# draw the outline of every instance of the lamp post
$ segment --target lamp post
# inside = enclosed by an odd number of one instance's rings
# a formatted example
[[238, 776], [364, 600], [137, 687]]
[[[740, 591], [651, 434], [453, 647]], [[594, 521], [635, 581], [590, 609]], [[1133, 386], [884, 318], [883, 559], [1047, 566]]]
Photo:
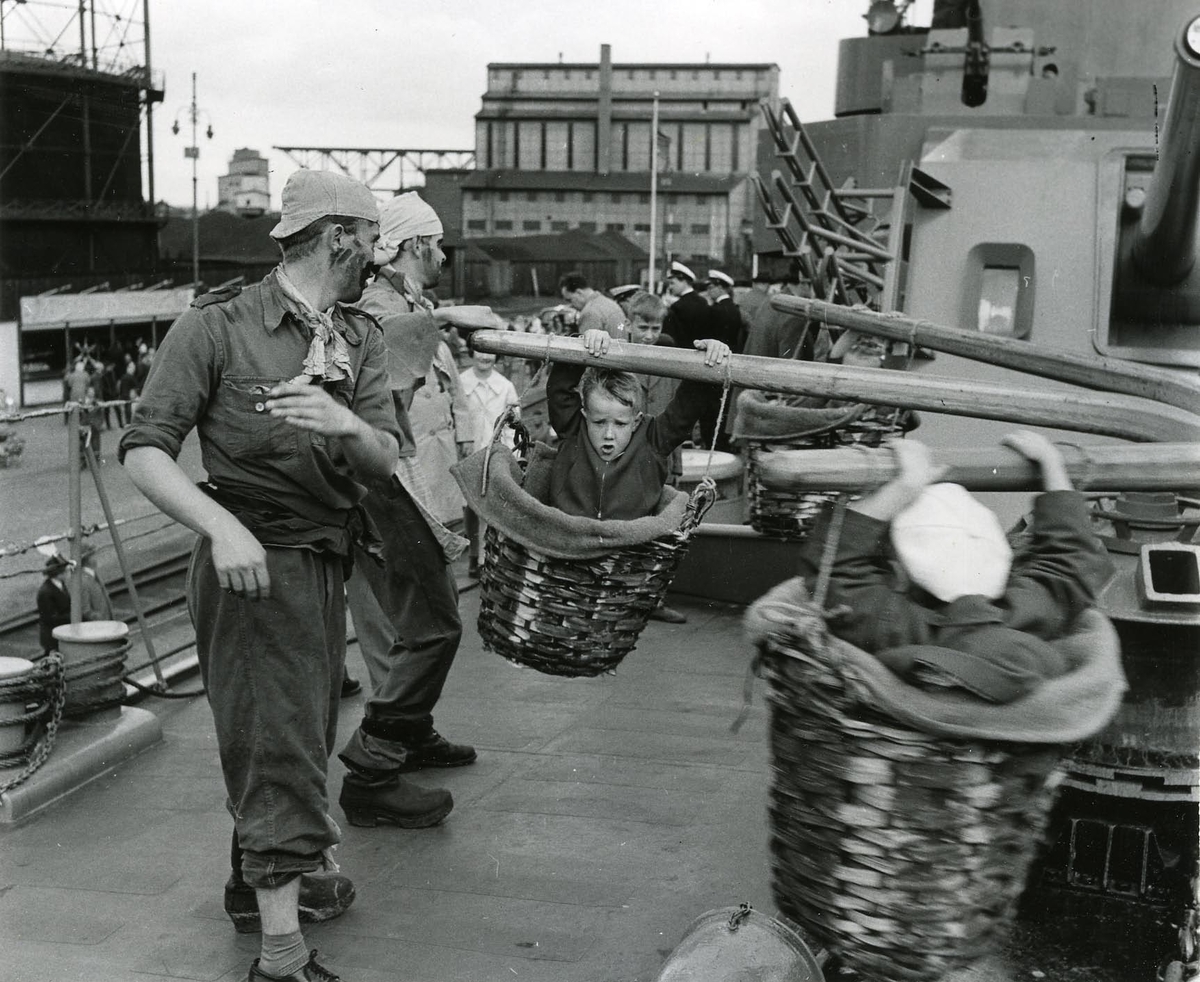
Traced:
[[[199, 271], [199, 222], [198, 199], [198, 168], [199, 150], [197, 132], [199, 117], [203, 114], [207, 119], [207, 112], [198, 108], [196, 97], [196, 73], [192, 72], [192, 97], [190, 105], [186, 111], [191, 123], [191, 145], [184, 148], [184, 157], [192, 160], [192, 180], [193, 190], [192, 213], [192, 261], [193, 287], [198, 289], [200, 280]], [[171, 129], [174, 135], [179, 135], [180, 129], [178, 113]], [[213, 136], [213, 125], [208, 121], [206, 129], [206, 137], [211, 140]]]

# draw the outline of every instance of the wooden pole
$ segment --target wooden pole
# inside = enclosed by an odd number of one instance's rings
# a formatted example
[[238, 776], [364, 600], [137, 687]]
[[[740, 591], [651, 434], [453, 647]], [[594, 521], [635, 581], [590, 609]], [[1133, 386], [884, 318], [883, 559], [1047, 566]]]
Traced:
[[[1073, 483], [1082, 491], [1181, 491], [1200, 488], [1200, 443], [1166, 443], [1149, 445], [1103, 446], [1059, 445]], [[894, 456], [888, 449], [852, 448], [848, 449], [778, 451], [759, 455], [757, 466], [763, 483], [770, 488], [793, 491], [863, 491], [879, 486], [898, 474]], [[930, 451], [935, 463], [950, 468], [943, 479], [978, 491], [1017, 491], [1040, 490], [1043, 486], [1036, 466], [1012, 449], [999, 447], [984, 449], [950, 448]]]
[[612, 341], [608, 353], [600, 358], [589, 356], [578, 339], [511, 332], [478, 331], [473, 335], [472, 346], [495, 354], [613, 368], [632, 372], [720, 383], [726, 379], [735, 386], [790, 394], [890, 406], [903, 406], [923, 411], [990, 419], [1119, 437], [1137, 442], [1183, 442], [1200, 439], [1200, 416], [1149, 400], [1119, 394], [1060, 391], [1001, 385], [961, 379], [925, 377], [914, 373], [742, 355], [731, 356], [725, 367], [705, 367], [701, 352]]
[[145, 618], [132, 574], [132, 570], [127, 558], [108, 496], [101, 477], [99, 462], [90, 444], [85, 450], [86, 457], [105, 519], [141, 633], [141, 637], [149, 658], [159, 689], [166, 690], [166, 683], [153, 642], [153, 637]]
[[1104, 357], [1073, 354], [1020, 339], [994, 336], [906, 317], [895, 313], [878, 313], [862, 307], [847, 307], [814, 299], [780, 294], [770, 299], [773, 308], [792, 315], [810, 318], [822, 324], [841, 327], [878, 337], [901, 341], [1038, 376], [1064, 381], [1095, 390], [1113, 392], [1150, 399], [1194, 413], [1200, 413], [1200, 385], [1192, 378], [1167, 370]]
[[82, 541], [81, 417], [79, 403], [72, 403], [68, 411], [68, 483], [70, 536], [69, 547], [71, 565], [68, 581], [72, 625], [82, 622], [82, 571], [81, 567]]

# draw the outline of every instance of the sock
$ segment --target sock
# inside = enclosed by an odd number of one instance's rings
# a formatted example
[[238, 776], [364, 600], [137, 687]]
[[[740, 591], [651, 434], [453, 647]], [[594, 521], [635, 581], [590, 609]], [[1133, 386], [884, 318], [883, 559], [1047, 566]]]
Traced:
[[259, 970], [267, 975], [279, 978], [286, 978], [299, 971], [307, 964], [309, 957], [301, 930], [285, 934], [277, 935], [263, 933]]

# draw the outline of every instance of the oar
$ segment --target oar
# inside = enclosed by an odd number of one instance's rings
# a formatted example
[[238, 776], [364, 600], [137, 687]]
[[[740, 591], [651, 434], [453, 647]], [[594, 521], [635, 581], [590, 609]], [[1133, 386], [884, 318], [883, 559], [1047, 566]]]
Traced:
[[1200, 439], [1200, 416], [1149, 400], [1120, 394], [1061, 391], [1001, 385], [962, 379], [930, 377], [908, 372], [851, 367], [745, 355], [732, 355], [725, 367], [705, 367], [702, 352], [614, 342], [603, 357], [589, 356], [578, 339], [509, 332], [477, 331], [471, 343], [480, 350], [505, 355], [621, 369], [627, 371], [720, 383], [727, 379], [735, 386], [836, 400], [905, 407], [931, 412], [991, 419], [1123, 438], [1138, 442], [1181, 442]]
[[[1179, 491], [1200, 488], [1200, 444], [1192, 443], [1085, 446], [1060, 444], [1068, 472], [1076, 487], [1090, 491]], [[885, 483], [898, 473], [894, 456], [888, 449], [849, 448], [833, 450], [799, 450], [770, 452], [757, 457], [757, 467], [762, 483], [773, 489], [793, 491], [862, 491]], [[930, 450], [935, 463], [949, 468], [944, 479], [974, 490], [1001, 491], [1039, 490], [1042, 486], [1036, 466], [1013, 450], [1001, 446], [985, 449], [948, 448]]]
[[1151, 399], [1194, 413], [1200, 412], [1200, 379], [1193, 370], [1190, 375], [1105, 357], [1074, 354], [1027, 341], [944, 326], [894, 313], [879, 313], [864, 307], [849, 307], [808, 298], [779, 294], [771, 298], [771, 307], [789, 314], [809, 318], [818, 323], [839, 327], [882, 338], [901, 341], [1038, 376], [1069, 382], [1089, 389], [1119, 393]]

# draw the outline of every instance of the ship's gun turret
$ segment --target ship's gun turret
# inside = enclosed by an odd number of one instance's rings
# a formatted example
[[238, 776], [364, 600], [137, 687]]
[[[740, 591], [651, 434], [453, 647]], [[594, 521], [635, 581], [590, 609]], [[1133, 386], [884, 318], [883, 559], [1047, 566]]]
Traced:
[[1146, 195], [1133, 243], [1132, 256], [1138, 272], [1148, 280], [1160, 286], [1172, 286], [1185, 278], [1195, 263], [1197, 227], [1200, 210], [1200, 16], [1195, 16], [1185, 24], [1175, 42], [1176, 62], [1164, 120], [1158, 131], [1158, 158]]

